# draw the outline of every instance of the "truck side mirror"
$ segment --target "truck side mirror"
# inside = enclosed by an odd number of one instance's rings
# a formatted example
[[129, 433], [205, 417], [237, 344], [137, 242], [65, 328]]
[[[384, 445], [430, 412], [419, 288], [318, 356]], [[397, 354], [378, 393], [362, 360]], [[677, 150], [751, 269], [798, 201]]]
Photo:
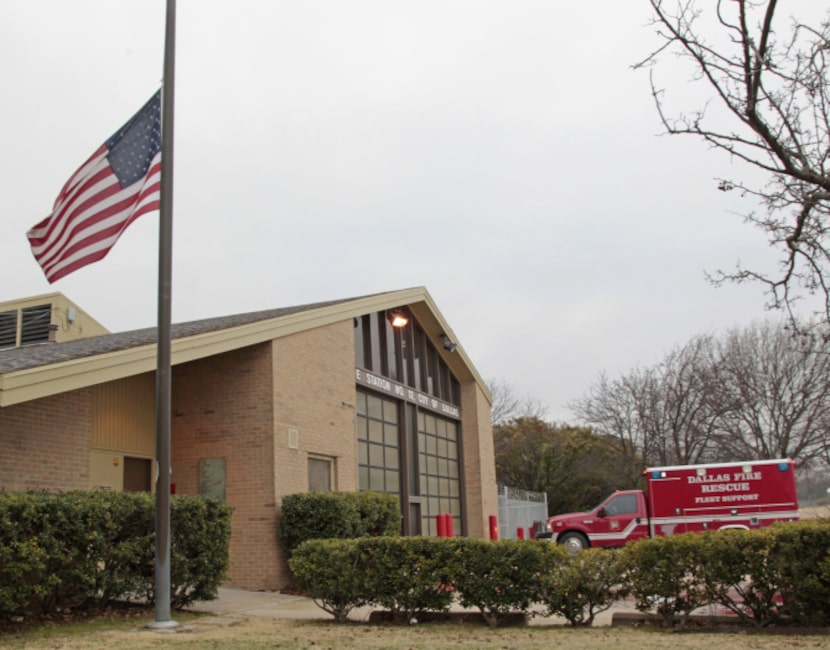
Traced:
[[607, 515], [606, 509], [604, 507], [600, 507], [597, 512], [597, 517], [601, 518], [605, 518]]

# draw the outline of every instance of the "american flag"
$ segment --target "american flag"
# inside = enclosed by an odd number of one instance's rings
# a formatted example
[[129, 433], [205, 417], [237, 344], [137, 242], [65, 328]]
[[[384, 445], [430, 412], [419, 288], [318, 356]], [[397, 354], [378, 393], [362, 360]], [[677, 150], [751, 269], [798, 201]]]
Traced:
[[143, 108], [102, 145], [68, 180], [55, 201], [52, 213], [26, 233], [33, 253], [50, 283], [82, 267], [103, 259], [127, 227], [137, 218], [160, 207], [161, 157], [161, 98], [159, 90]]

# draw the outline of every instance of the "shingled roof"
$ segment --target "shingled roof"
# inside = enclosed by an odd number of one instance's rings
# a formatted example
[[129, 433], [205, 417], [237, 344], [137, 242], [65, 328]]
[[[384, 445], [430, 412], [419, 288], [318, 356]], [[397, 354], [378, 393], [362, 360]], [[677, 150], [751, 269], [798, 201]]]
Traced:
[[[157, 328], [152, 327], [60, 343], [43, 343], [4, 350], [0, 350], [0, 373], [29, 369], [72, 360], [154, 344], [157, 340]], [[210, 318], [175, 324], [171, 325], [171, 338], [175, 340], [197, 335], [228, 329], [242, 325], [274, 319], [293, 314], [349, 302], [370, 296], [358, 297], [226, 316]]]
[[[172, 363], [176, 365], [340, 322], [365, 314], [407, 306], [426, 333], [435, 340], [444, 334], [456, 342], [456, 338], [424, 286], [342, 299], [179, 323], [171, 325]], [[157, 363], [156, 354], [157, 328], [147, 328], [61, 342], [42, 343], [0, 351], [0, 408], [155, 370]], [[458, 345], [447, 361], [459, 381], [474, 381], [487, 393], [486, 385], [462, 347]]]

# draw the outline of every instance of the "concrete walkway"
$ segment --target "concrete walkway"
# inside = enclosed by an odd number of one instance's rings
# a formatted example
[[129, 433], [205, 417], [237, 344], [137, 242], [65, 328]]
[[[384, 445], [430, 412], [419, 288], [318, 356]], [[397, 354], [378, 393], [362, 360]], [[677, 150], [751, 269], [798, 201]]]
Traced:
[[[187, 607], [187, 610], [214, 614], [224, 616], [259, 616], [275, 618], [296, 619], [328, 619], [333, 618], [316, 605], [312, 599], [300, 596], [284, 594], [270, 591], [250, 591], [238, 589], [220, 587], [218, 591], [218, 599], [211, 601], [195, 603]], [[362, 620], [356, 617], [355, 620]]]
[[[267, 591], [251, 591], [229, 588], [220, 588], [217, 600], [198, 603], [188, 606], [187, 610], [213, 614], [219, 617], [236, 619], [257, 616], [286, 619], [310, 619], [333, 620], [332, 616], [321, 609], [310, 598]], [[614, 613], [625, 612], [632, 614], [636, 611], [632, 603], [623, 601], [608, 610], [597, 615], [593, 626], [611, 626]], [[349, 616], [350, 620], [357, 622], [367, 622], [371, 613], [377, 608], [371, 607], [354, 609]], [[547, 625], [566, 624], [566, 620], [555, 617], [534, 617], [530, 619], [530, 625]], [[458, 606], [453, 606], [452, 611], [465, 611], [474, 613], [478, 610], [465, 610]]]

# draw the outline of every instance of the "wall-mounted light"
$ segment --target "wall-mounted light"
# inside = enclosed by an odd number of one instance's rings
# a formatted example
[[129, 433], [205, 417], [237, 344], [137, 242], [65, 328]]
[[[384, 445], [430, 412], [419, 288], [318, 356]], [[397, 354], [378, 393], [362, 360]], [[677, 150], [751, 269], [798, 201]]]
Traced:
[[441, 338], [443, 342], [443, 347], [450, 352], [454, 352], [457, 348], [457, 344], [449, 339], [449, 337], [445, 334], [441, 334]]
[[401, 328], [406, 326], [409, 322], [409, 318], [406, 313], [402, 310], [393, 310], [388, 313], [388, 317], [392, 326], [396, 328]]

